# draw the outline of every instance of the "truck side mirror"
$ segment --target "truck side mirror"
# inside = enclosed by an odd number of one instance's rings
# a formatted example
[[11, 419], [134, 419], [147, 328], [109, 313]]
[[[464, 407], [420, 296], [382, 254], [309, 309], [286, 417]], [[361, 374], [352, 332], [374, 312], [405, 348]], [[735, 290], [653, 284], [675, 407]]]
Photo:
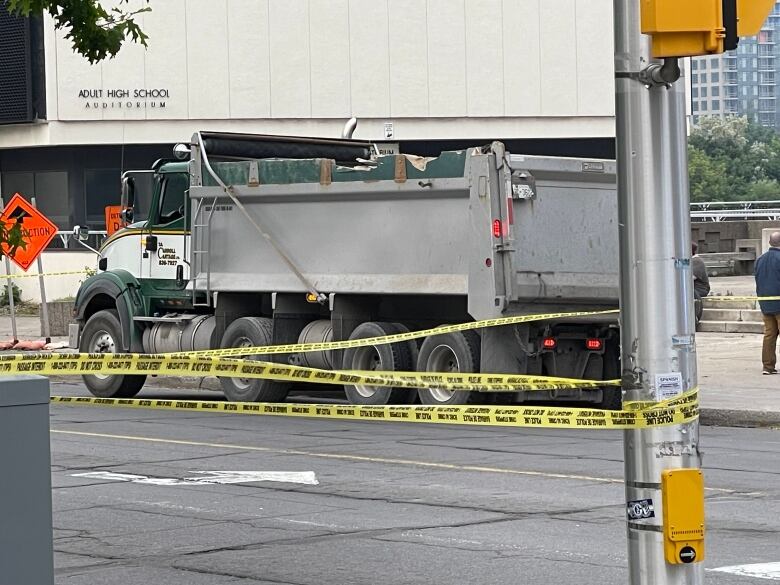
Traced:
[[125, 209], [134, 207], [135, 191], [135, 181], [133, 177], [124, 177], [122, 180], [121, 205]]
[[78, 240], [82, 241], [86, 241], [89, 239], [90, 235], [88, 227], [84, 227], [76, 225], [73, 230], [74, 235]]

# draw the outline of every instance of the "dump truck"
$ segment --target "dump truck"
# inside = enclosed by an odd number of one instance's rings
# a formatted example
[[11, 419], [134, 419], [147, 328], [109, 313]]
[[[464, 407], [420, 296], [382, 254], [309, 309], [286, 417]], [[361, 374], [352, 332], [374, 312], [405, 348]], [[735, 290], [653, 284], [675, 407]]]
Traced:
[[[162, 353], [360, 339], [499, 317], [613, 309], [618, 306], [618, 237], [615, 163], [611, 161], [510, 154], [500, 142], [425, 158], [402, 154], [381, 156], [373, 143], [353, 140], [197, 132], [188, 144], [176, 145], [174, 159], [158, 161], [151, 170], [124, 173], [121, 199], [127, 226], [110, 236], [99, 249], [98, 273], [84, 281], [77, 295], [71, 337], [82, 353]], [[530, 374], [605, 381], [619, 377], [619, 331], [616, 315], [591, 315], [452, 332], [410, 341], [337, 350], [265, 356], [261, 359], [330, 370], [458, 372]], [[538, 400], [587, 402], [602, 408], [619, 408], [621, 395], [612, 388], [575, 388], [516, 394], [349, 385], [344, 388], [348, 401], [357, 404], [463, 404], [493, 400]], [[222, 378], [221, 387], [230, 401], [283, 401], [291, 385], [264, 379]], [[132, 397], [144, 386], [145, 375], [84, 375], [87, 389], [99, 397]]]

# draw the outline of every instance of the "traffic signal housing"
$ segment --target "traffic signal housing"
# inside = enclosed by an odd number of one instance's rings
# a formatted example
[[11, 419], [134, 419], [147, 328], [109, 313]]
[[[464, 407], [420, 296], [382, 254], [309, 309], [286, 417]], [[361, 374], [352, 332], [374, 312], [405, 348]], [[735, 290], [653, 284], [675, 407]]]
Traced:
[[641, 0], [642, 33], [652, 36], [652, 56], [656, 58], [683, 57], [722, 53], [736, 48], [740, 37], [757, 35], [774, 6], [776, 0], [687, 0], [683, 2], [676, 0]]

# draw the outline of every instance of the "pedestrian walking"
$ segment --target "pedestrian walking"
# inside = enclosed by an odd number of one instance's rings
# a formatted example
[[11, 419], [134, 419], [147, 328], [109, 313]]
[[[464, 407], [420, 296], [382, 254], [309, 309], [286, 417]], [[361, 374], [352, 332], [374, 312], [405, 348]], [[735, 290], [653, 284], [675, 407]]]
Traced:
[[701, 257], [697, 255], [698, 246], [696, 242], [692, 242], [692, 250], [691, 267], [694, 280], [694, 294], [695, 322], [698, 327], [698, 325], [703, 313], [703, 304], [702, 299], [708, 295], [710, 291], [710, 285], [705, 264]]
[[[756, 260], [755, 269], [756, 293], [760, 297], [780, 296], [780, 230], [771, 234], [769, 240], [770, 249]], [[780, 330], [780, 300], [765, 300], [759, 302], [764, 324], [764, 333], [762, 353], [763, 371], [764, 375], [776, 374], [776, 344]]]

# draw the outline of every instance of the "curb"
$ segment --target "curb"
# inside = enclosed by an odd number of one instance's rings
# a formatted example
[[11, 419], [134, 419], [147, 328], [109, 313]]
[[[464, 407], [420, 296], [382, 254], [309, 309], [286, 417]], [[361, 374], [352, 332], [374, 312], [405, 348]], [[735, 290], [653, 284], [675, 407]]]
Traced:
[[776, 411], [739, 410], [729, 409], [707, 408], [701, 408], [700, 413], [700, 424], [704, 426], [735, 427], [757, 428], [780, 427], [780, 412]]

